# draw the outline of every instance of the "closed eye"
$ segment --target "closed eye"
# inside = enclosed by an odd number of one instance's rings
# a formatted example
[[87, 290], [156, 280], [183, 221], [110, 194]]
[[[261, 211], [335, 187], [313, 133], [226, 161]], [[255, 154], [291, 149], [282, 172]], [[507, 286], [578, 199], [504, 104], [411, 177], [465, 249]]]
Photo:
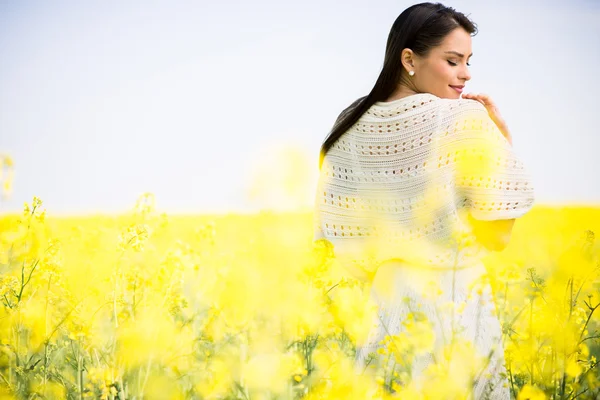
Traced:
[[[448, 60], [448, 63], [453, 66], [456, 66], [457, 64], [452, 62]], [[468, 66], [471, 66], [471, 64], [469, 63], [465, 64]]]

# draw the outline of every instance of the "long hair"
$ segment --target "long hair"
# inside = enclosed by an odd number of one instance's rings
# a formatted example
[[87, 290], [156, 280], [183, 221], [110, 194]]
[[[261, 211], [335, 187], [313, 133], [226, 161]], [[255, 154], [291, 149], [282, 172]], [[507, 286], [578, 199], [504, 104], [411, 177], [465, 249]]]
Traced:
[[319, 161], [319, 169], [321, 169], [326, 153], [341, 135], [345, 132], [376, 102], [385, 100], [396, 90], [400, 82], [403, 66], [401, 62], [401, 53], [403, 49], [409, 48], [416, 54], [425, 58], [433, 47], [439, 46], [446, 36], [457, 27], [461, 27], [472, 35], [478, 34], [476, 24], [463, 14], [440, 3], [425, 2], [414, 5], [403, 11], [394, 22], [388, 36], [384, 61], [382, 70], [371, 92], [355, 101], [339, 115], [331, 131], [321, 146]]

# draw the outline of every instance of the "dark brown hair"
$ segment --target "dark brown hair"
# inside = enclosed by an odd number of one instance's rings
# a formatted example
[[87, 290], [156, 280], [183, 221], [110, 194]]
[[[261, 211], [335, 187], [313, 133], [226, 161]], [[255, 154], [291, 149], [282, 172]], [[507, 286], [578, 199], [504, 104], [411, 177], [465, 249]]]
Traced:
[[321, 146], [319, 161], [319, 169], [321, 169], [324, 158], [329, 149], [341, 135], [345, 132], [376, 102], [385, 100], [396, 90], [400, 81], [402, 69], [401, 56], [402, 49], [409, 48], [420, 57], [426, 57], [432, 48], [439, 46], [447, 35], [456, 28], [461, 27], [472, 35], [478, 34], [476, 24], [463, 14], [441, 4], [425, 2], [414, 5], [403, 11], [394, 22], [388, 36], [384, 61], [382, 70], [373, 88], [369, 94], [356, 100], [339, 115], [331, 131]]

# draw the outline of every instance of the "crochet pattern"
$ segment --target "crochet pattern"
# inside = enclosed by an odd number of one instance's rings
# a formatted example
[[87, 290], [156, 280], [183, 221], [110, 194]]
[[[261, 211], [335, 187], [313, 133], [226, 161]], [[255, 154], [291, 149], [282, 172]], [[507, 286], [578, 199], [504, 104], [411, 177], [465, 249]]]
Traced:
[[[429, 93], [420, 93], [390, 102], [377, 102], [331, 146], [324, 158], [316, 192], [314, 222], [314, 240], [326, 239], [333, 244], [335, 256], [348, 262], [376, 265], [385, 260], [399, 258], [407, 262], [435, 268], [449, 268], [476, 264], [488, 251], [477, 243], [468, 222], [467, 214], [478, 220], [516, 219], [528, 212], [534, 204], [534, 189], [531, 177], [512, 147], [493, 122], [483, 104], [471, 99], [443, 99]], [[457, 238], [473, 243], [461, 251], [459, 259], [455, 261]]]

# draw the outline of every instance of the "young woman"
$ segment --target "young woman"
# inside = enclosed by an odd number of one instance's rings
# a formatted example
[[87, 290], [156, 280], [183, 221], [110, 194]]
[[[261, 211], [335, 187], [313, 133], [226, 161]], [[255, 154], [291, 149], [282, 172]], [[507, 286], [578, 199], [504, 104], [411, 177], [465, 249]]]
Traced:
[[[341, 113], [321, 148], [320, 174], [315, 203], [315, 240], [325, 239], [333, 245], [334, 254], [355, 277], [369, 282], [379, 314], [366, 343], [358, 343], [356, 358], [357, 372], [376, 373], [387, 367], [387, 376], [397, 376], [400, 385], [411, 381], [419, 388], [433, 376], [433, 365], [447, 365], [456, 377], [458, 368], [473, 369], [468, 382], [475, 398], [509, 398], [501, 330], [482, 258], [489, 252], [502, 250], [508, 243], [514, 221], [529, 211], [535, 202], [531, 177], [512, 148], [512, 139], [504, 121], [490, 97], [482, 94], [461, 94], [470, 78], [471, 36], [477, 33], [476, 25], [463, 14], [439, 3], [419, 3], [403, 11], [395, 21], [389, 34], [383, 68], [371, 92], [357, 100]], [[404, 359], [398, 355], [403, 344], [409, 343], [408, 327], [423, 322], [423, 316], [434, 333], [431, 346], [425, 350], [412, 346]], [[464, 361], [469, 348], [473, 350], [473, 356]]]

